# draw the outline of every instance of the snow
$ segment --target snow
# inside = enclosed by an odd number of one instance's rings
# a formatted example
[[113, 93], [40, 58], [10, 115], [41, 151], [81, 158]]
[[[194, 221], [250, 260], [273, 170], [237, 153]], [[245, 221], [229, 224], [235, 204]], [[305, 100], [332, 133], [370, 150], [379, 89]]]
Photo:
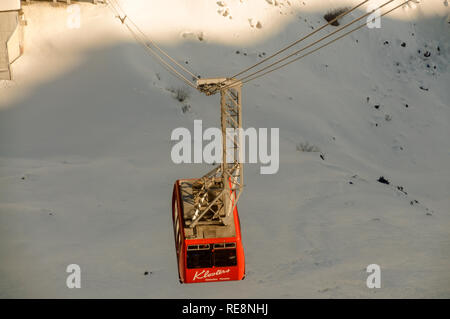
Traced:
[[[170, 158], [172, 130], [178, 127], [193, 129], [194, 119], [203, 119], [203, 128], [219, 125], [219, 96], [207, 97], [191, 89], [187, 100], [180, 104], [169, 90], [184, 86], [139, 47], [106, 6], [81, 3], [81, 29], [67, 29], [66, 22], [70, 13], [65, 5], [38, 3], [23, 6], [28, 25], [25, 30], [25, 54], [13, 64], [14, 80], [0, 83], [0, 297], [118, 298], [411, 298], [450, 297], [450, 83], [449, 60], [450, 53], [449, 10], [447, 1], [427, 0], [382, 19], [382, 29], [364, 29], [284, 69], [243, 86], [244, 127], [280, 127], [280, 171], [274, 175], [259, 175], [260, 163], [245, 165], [245, 189], [239, 204], [248, 275], [244, 281], [180, 286], [178, 282], [170, 211], [172, 187], [175, 179], [199, 177], [212, 167], [200, 164], [173, 164]], [[258, 55], [269, 54], [323, 24], [322, 15], [330, 9], [354, 4], [358, 1], [220, 1], [135, 1], [120, 2], [137, 24], [180, 62], [203, 77], [229, 76], [262, 59]], [[82, 269], [82, 289], [66, 288], [66, 266], [76, 262]], [[381, 265], [381, 289], [366, 288], [366, 267], [373, 263]], [[299, 144], [315, 145], [319, 152], [302, 152]], [[389, 185], [376, 181], [382, 176], [389, 181]], [[228, 9], [227, 17], [217, 11]]]

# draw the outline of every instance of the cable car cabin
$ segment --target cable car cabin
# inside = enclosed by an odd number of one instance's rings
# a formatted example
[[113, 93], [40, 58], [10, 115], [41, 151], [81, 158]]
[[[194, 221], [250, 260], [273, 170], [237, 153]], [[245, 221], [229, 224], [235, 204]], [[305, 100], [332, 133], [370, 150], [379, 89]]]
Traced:
[[[241, 237], [240, 223], [237, 208], [234, 207], [229, 223], [225, 224], [221, 222], [219, 218], [214, 218], [214, 213], [210, 211], [206, 212], [204, 218], [199, 218], [196, 211], [194, 201], [195, 183], [200, 179], [184, 179], [175, 181], [172, 202], [174, 233], [178, 265], [179, 279], [181, 283], [193, 283], [219, 281], [242, 280], [245, 275], [245, 267], [244, 252]], [[209, 188], [208, 192], [214, 191]]]

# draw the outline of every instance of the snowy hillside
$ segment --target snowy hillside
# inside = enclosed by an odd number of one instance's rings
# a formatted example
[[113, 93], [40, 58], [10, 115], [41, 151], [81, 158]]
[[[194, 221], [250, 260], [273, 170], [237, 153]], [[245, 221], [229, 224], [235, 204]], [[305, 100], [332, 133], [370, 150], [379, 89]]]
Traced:
[[[219, 96], [205, 96], [190, 88], [187, 100], [178, 102], [171, 90], [186, 86], [171, 75], [136, 42], [106, 6], [81, 3], [81, 28], [67, 29], [68, 7], [34, 2], [23, 7], [28, 24], [25, 30], [25, 54], [13, 64], [14, 81], [0, 83], [0, 297], [83, 298], [411, 298], [450, 297], [450, 7], [447, 0], [425, 0], [381, 19], [381, 29], [365, 28], [288, 67], [243, 86], [243, 127], [280, 128], [280, 166], [277, 175], [260, 175], [260, 164], [245, 164], [245, 190], [239, 202], [248, 277], [244, 281], [180, 286], [178, 280], [171, 219], [171, 191], [175, 179], [200, 177], [212, 167], [205, 164], [174, 164], [170, 158], [172, 130], [181, 126], [193, 130], [194, 119], [203, 119], [203, 128], [220, 126]], [[121, 0], [123, 7], [147, 34], [183, 64], [204, 78], [230, 76], [326, 23], [322, 16], [329, 10], [355, 4], [361, 1], [287, 0], [163, 1]], [[66, 266], [75, 263], [82, 267], [82, 289], [66, 288]], [[381, 289], [367, 289], [366, 283], [368, 264], [381, 265]], [[364, 8], [343, 19], [344, 23], [366, 12]], [[332, 25], [320, 34], [333, 32]], [[390, 184], [378, 182], [381, 176]]]

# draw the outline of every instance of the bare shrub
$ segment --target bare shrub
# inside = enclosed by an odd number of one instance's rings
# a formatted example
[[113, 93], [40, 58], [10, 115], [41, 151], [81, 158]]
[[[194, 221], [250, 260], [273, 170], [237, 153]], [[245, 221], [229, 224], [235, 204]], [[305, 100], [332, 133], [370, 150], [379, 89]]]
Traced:
[[[347, 7], [341, 7], [343, 8], [339, 8], [328, 11], [324, 16], [324, 19], [328, 22], [332, 21], [334, 19], [345, 12], [349, 10], [349, 8]], [[331, 25], [335, 26], [339, 26], [339, 24], [338, 20], [336, 20], [332, 22]]]
[[188, 104], [186, 104], [182, 106], [182, 112], [185, 113], [190, 111], [191, 110], [191, 106]]
[[303, 143], [298, 143], [296, 147], [297, 151], [306, 152], [320, 152], [320, 149], [316, 146], [307, 142]]
[[180, 102], [182, 102], [184, 101], [190, 96], [188, 88], [183, 87], [181, 88], [172, 88], [166, 89], [169, 91], [174, 94], [174, 98]]

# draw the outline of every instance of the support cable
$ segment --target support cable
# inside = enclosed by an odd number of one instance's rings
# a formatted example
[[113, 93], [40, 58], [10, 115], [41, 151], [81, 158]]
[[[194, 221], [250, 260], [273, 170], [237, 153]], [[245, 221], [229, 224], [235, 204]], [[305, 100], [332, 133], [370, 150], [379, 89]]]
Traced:
[[305, 40], [323, 29], [328, 26], [335, 22], [339, 19], [349, 14], [361, 6], [369, 1], [370, 0], [365, 0], [354, 7], [340, 14], [331, 20], [326, 24], [322, 26], [314, 31], [299, 39], [282, 49], [276, 52], [270, 56], [253, 65], [242, 71], [232, 76], [232, 78], [236, 78], [244, 73], [276, 56], [292, 47], [297, 44]]

